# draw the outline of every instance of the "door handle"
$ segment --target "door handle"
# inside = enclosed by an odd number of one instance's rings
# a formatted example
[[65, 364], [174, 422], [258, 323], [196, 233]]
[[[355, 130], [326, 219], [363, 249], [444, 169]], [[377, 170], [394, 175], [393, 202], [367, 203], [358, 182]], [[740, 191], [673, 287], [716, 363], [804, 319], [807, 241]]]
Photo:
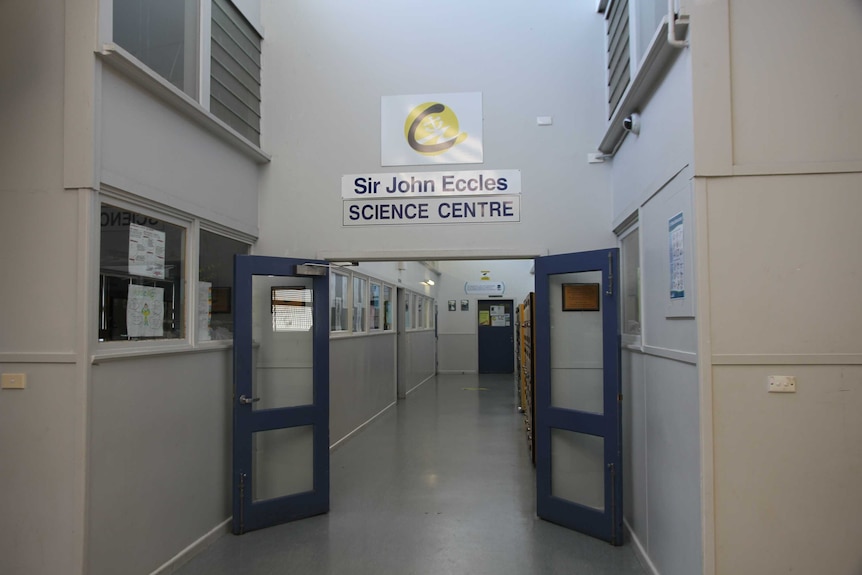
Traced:
[[260, 397], [252, 398], [246, 397], [245, 395], [241, 395], [239, 398], [239, 403], [242, 404], [251, 404], [255, 402], [260, 401]]

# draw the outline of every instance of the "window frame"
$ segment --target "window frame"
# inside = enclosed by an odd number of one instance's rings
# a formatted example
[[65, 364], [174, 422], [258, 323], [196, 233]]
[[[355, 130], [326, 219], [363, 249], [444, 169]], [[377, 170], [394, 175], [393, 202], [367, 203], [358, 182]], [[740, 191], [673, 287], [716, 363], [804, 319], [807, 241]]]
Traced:
[[[330, 282], [335, 282], [333, 278], [337, 276], [345, 278], [347, 289], [347, 296], [342, 303], [342, 309], [348, 309], [346, 325], [342, 325], [341, 329], [336, 331], [332, 329], [333, 324], [332, 319], [336, 290], [331, 288], [329, 306], [330, 313], [329, 324], [329, 335], [331, 339], [336, 339], [374, 335], [392, 334], [396, 332], [397, 324], [397, 313], [394, 295], [396, 291], [395, 285], [370, 275], [332, 265], [330, 269]], [[364, 329], [354, 328], [356, 314], [354, 306], [356, 295], [354, 287], [357, 281], [364, 282], [364, 301], [362, 307], [365, 318], [365, 324]], [[373, 328], [371, 324], [371, 312], [373, 308], [371, 298], [371, 287], [376, 285], [379, 289], [379, 328]], [[386, 302], [391, 304], [391, 322], [388, 328], [385, 327]]]
[[[117, 358], [188, 352], [232, 347], [234, 339], [210, 340], [199, 340], [196, 310], [198, 301], [200, 230], [224, 236], [247, 245], [250, 253], [257, 238], [213, 222], [112, 187], [104, 186], [94, 196], [92, 204], [93, 221], [98, 223], [92, 226], [92, 263], [89, 269], [95, 287], [91, 289], [88, 320], [92, 325], [88, 332], [89, 345], [92, 352], [91, 362], [96, 363]], [[98, 289], [101, 270], [100, 260], [101, 238], [100, 214], [103, 204], [155, 218], [185, 228], [182, 296], [184, 303], [183, 317], [185, 334], [180, 338], [115, 341], [98, 341], [100, 308]]]
[[[350, 321], [351, 333], [354, 335], [360, 335], [368, 332], [368, 312], [369, 304], [368, 291], [369, 279], [365, 276], [357, 274], [352, 274], [351, 281], [351, 308]], [[357, 314], [359, 312], [360, 326], [356, 326]], [[357, 299], [361, 300], [357, 303]]]
[[[368, 331], [375, 333], [383, 331], [382, 303], [383, 293], [383, 287], [382, 282], [369, 279], [368, 316]], [[377, 287], [377, 302], [375, 306], [374, 288]], [[375, 316], [377, 320], [377, 325], [375, 328], [374, 321]]]
[[[397, 310], [397, 298], [393, 297], [393, 294], [396, 294], [396, 289], [394, 285], [383, 283], [382, 286], [382, 293], [381, 297], [383, 306], [382, 311], [382, 321], [381, 325], [383, 333], [395, 332], [397, 323], [397, 318], [396, 314]], [[386, 319], [387, 307], [387, 302], [391, 317], [387, 327]], [[387, 289], [388, 291], [388, 298], [387, 295]]]
[[[212, 24], [212, 0], [197, 0], [197, 62], [196, 93], [192, 96], [180, 89], [114, 41], [113, 26], [113, 0], [99, 0], [98, 28], [99, 48], [97, 55], [112, 68], [156, 95], [191, 120], [195, 122], [258, 163], [269, 163], [272, 157], [262, 150], [259, 143], [253, 142], [216, 115], [210, 109], [211, 96]], [[261, 27], [248, 20], [233, 0], [228, 0], [241, 16], [260, 37], [265, 40]]]
[[[114, 353], [125, 355], [131, 352], [159, 352], [167, 349], [182, 350], [192, 348], [195, 340], [194, 310], [197, 302], [197, 288], [192, 291], [190, 277], [197, 277], [196, 269], [192, 267], [197, 261], [192, 245], [197, 234], [197, 224], [194, 219], [168, 209], [163, 209], [148, 202], [139, 202], [133, 201], [119, 194], [113, 194], [102, 191], [95, 203], [95, 221], [99, 222], [99, 228], [94, 230], [95, 239], [94, 252], [94, 286], [93, 295], [95, 299], [91, 314], [94, 320], [93, 331], [90, 338], [95, 350], [94, 356], [107, 355]], [[182, 275], [180, 290], [182, 305], [181, 313], [182, 323], [182, 337], [133, 340], [116, 340], [100, 341], [98, 332], [101, 319], [101, 306], [98, 292], [99, 278], [102, 273], [101, 260], [101, 211], [104, 204], [112, 207], [157, 219], [182, 228], [184, 232]]]
[[340, 311], [348, 310], [352, 310], [352, 274], [348, 272], [330, 269], [329, 320], [329, 333], [330, 337], [344, 337], [352, 335], [351, 320], [351, 312], [346, 315], [346, 325], [342, 325], [339, 330], [334, 329], [333, 317], [336, 309], [335, 303], [336, 293], [334, 286], [335, 278], [340, 277], [345, 279], [345, 297], [342, 298]]
[[[223, 237], [245, 245], [247, 249], [245, 255], [250, 254], [254, 243], [247, 238], [226, 228], [221, 227], [209, 222], [201, 220], [197, 220], [196, 242], [194, 246], [195, 260], [195, 269], [198, 270], [195, 281], [196, 285], [195, 290], [197, 296], [197, 285], [201, 282], [199, 270], [201, 266], [201, 234], [204, 232]], [[201, 339], [198, 327], [197, 325], [194, 337], [195, 344], [200, 346], [217, 345], [221, 342], [233, 342], [233, 337], [224, 339]], [[233, 258], [230, 263], [231, 269], [231, 277], [233, 277]], [[235, 286], [231, 283], [231, 298]], [[198, 303], [197, 300], [195, 309], [197, 309]], [[233, 329], [231, 333], [233, 336]]]

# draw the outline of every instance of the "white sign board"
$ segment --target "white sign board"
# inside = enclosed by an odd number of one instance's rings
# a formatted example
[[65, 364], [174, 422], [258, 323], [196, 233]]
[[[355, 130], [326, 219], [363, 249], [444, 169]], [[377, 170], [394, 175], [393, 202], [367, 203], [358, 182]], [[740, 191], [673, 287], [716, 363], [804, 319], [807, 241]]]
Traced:
[[480, 281], [476, 282], [465, 282], [465, 293], [472, 295], [481, 295], [485, 296], [498, 295], [503, 295], [505, 290], [505, 286], [503, 282], [487, 281]]
[[521, 174], [519, 170], [476, 170], [472, 171], [356, 174], [342, 176], [342, 198], [347, 199], [369, 198], [380, 199], [392, 197], [475, 195], [521, 194]]
[[483, 136], [482, 93], [426, 94], [381, 97], [381, 166], [483, 163]]
[[438, 197], [344, 200], [343, 205], [343, 226], [371, 225], [481, 223], [520, 222], [520, 195], [504, 195], [456, 198]]

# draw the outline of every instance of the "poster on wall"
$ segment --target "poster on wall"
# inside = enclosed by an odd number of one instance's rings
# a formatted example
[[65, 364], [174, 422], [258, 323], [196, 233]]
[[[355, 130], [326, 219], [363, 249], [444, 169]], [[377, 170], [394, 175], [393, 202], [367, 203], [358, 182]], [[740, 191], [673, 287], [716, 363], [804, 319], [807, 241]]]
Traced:
[[685, 296], [685, 275], [684, 230], [683, 213], [680, 213], [669, 219], [669, 250], [670, 272], [670, 300], [683, 299]]
[[483, 162], [483, 139], [482, 93], [456, 93], [385, 96], [381, 97], [381, 166], [443, 164], [466, 164]]
[[127, 326], [127, 336], [132, 337], [163, 337], [164, 304], [163, 300], [164, 288], [129, 284], [128, 289], [127, 312], [126, 316]]
[[129, 274], [161, 279], [165, 279], [165, 232], [159, 231], [136, 224], [130, 222], [129, 227]]

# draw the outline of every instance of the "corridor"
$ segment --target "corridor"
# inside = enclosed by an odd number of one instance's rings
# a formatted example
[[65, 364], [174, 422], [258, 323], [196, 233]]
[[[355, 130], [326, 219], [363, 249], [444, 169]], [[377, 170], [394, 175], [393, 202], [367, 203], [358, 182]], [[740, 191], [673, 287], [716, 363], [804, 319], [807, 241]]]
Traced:
[[569, 575], [645, 575], [630, 545], [618, 548], [538, 519], [535, 515], [535, 478], [529, 458], [522, 417], [517, 413], [512, 375], [440, 375], [428, 381], [331, 454], [331, 510], [329, 514], [239, 536], [226, 535], [176, 572], [180, 575], [273, 575], [277, 574], [330, 575], [442, 575], [564, 574]]

